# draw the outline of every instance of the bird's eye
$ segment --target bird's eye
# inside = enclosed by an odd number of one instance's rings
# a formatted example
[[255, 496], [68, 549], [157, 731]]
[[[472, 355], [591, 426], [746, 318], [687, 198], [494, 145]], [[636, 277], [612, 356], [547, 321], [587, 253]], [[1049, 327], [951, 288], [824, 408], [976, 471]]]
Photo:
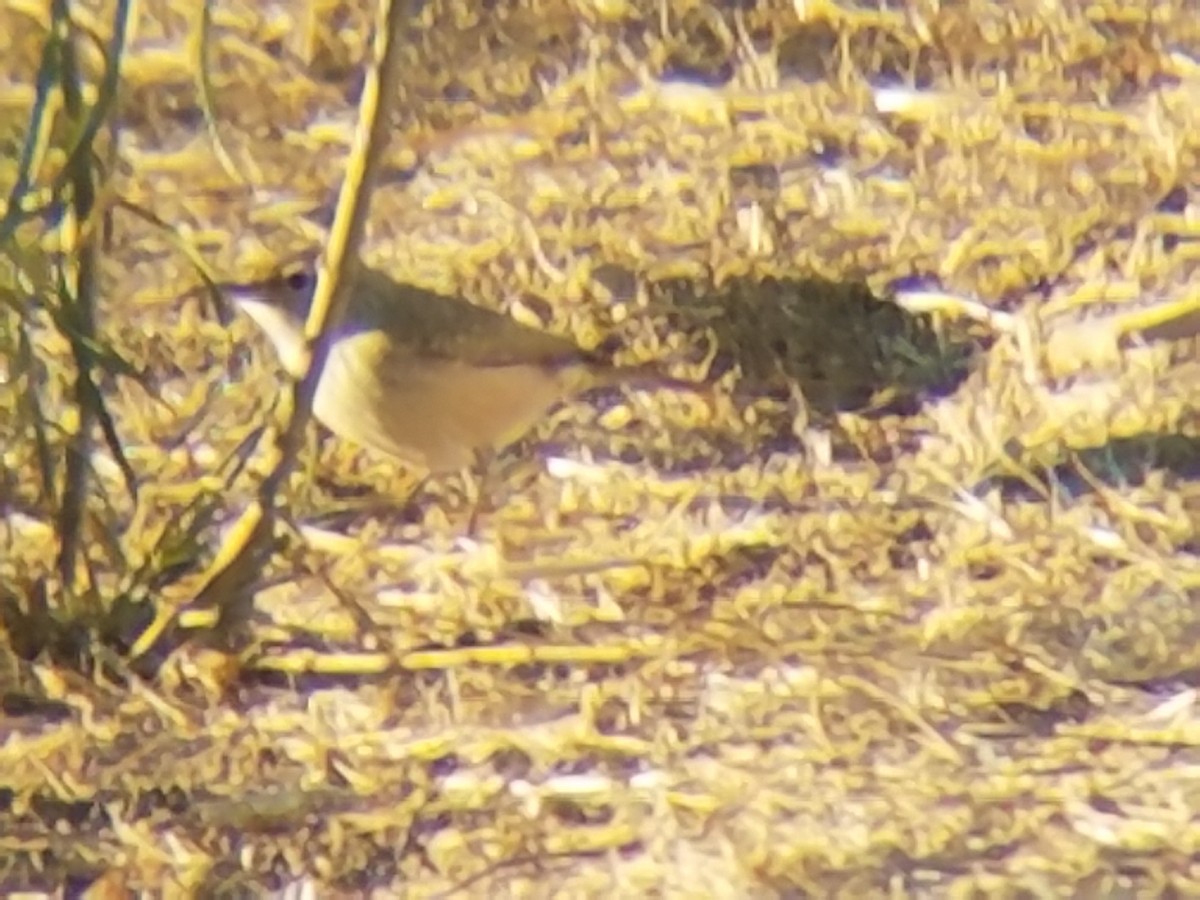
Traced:
[[290, 290], [296, 292], [302, 292], [310, 288], [312, 284], [312, 278], [311, 273], [302, 269], [288, 273], [284, 278], [284, 284]]

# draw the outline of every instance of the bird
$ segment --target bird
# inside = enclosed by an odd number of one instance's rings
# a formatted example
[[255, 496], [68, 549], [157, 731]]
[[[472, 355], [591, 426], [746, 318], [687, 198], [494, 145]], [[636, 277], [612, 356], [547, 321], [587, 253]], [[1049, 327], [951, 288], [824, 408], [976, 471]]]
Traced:
[[[565, 338], [526, 325], [503, 313], [395, 280], [384, 272], [360, 263], [352, 267], [348, 301], [335, 330], [313, 401], [313, 416], [337, 436], [383, 453], [431, 474], [468, 470], [519, 439], [556, 405], [592, 390], [624, 384], [706, 394], [705, 383], [669, 377], [657, 365], [616, 366]], [[306, 257], [275, 265], [263, 278], [224, 284], [229, 298], [265, 332], [285, 372], [301, 378], [305, 323], [317, 280], [316, 259]]]

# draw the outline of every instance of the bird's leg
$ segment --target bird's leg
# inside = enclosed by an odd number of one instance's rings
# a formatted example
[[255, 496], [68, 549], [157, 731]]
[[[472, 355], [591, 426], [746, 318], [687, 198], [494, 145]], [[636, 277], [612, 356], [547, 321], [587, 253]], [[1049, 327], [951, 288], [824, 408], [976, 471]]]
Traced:
[[[480, 514], [487, 495], [487, 489], [496, 469], [496, 451], [491, 448], [484, 448], [476, 451], [473, 465], [464, 474], [464, 485], [471, 510], [467, 525], [467, 537], [476, 537]], [[472, 498], [472, 486], [475, 490]], [[478, 476], [473, 478], [473, 473]]]
[[399, 506], [401, 517], [408, 522], [421, 522], [423, 515], [420, 501], [422, 492], [428, 487], [435, 477], [430, 472], [424, 472], [409, 485]]

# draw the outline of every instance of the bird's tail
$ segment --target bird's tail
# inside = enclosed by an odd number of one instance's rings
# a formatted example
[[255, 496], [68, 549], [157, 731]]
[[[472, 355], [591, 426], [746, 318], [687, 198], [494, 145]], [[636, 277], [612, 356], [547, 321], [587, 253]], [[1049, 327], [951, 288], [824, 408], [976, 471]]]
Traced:
[[604, 363], [594, 363], [588, 366], [589, 389], [618, 386], [628, 386], [635, 389], [653, 391], [662, 390], [693, 394], [708, 398], [712, 396], [713, 386], [706, 382], [679, 378], [666, 374], [659, 365], [652, 363], [628, 366], [616, 366]]

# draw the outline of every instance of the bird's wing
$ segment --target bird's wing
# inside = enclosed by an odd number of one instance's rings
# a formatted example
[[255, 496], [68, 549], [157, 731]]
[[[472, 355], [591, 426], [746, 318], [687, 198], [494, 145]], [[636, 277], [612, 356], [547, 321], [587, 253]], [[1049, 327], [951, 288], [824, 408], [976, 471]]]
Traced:
[[538, 365], [555, 367], [575, 363], [590, 356], [568, 339], [526, 326], [507, 315], [481, 307], [461, 298], [448, 297], [396, 282], [381, 273], [365, 269], [361, 277], [367, 280], [379, 326], [385, 317], [392, 333], [405, 333], [413, 345], [426, 355], [442, 357], [478, 366]]

